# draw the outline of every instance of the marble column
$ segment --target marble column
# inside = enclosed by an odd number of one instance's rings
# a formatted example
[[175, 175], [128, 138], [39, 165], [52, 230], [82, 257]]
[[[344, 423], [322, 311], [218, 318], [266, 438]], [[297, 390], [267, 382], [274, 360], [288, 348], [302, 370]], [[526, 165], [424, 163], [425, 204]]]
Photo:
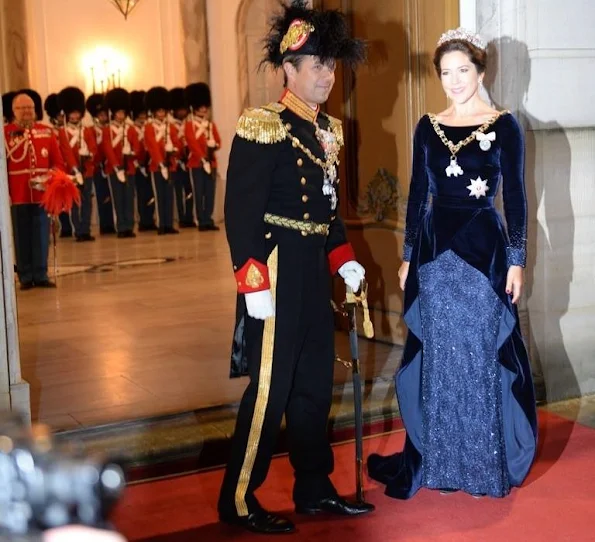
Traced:
[[4, 93], [10, 90], [15, 90], [29, 86], [29, 72], [27, 42], [27, 17], [25, 0], [0, 0], [0, 90]]
[[183, 28], [183, 46], [186, 69], [186, 79], [188, 83], [201, 82], [210, 83], [210, 72], [208, 42], [208, 35], [206, 9], [206, 0], [180, 0], [180, 4]]
[[[592, 66], [595, 58], [595, 4], [587, 0], [573, 0], [573, 10], [565, 3], [554, 0], [477, 0], [474, 5], [476, 30], [489, 40], [490, 69], [484, 80], [494, 104], [513, 111], [525, 129], [527, 149], [526, 160], [526, 176], [529, 212], [526, 318], [530, 331], [532, 360], [543, 373], [545, 396], [550, 401], [595, 392], [595, 333], [595, 278], [592, 268], [595, 254], [595, 190], [595, 104], [589, 90], [595, 82]], [[463, 0], [460, 7], [470, 3]]]

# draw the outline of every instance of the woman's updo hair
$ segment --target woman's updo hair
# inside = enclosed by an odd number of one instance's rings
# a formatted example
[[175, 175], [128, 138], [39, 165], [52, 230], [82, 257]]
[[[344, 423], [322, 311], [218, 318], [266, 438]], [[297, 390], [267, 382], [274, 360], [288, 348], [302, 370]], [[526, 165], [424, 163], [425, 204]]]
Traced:
[[471, 61], [476, 67], [479, 74], [484, 73], [486, 69], [487, 61], [487, 54], [485, 50], [478, 47], [468, 41], [460, 39], [452, 39], [454, 40], [447, 41], [438, 46], [435, 51], [433, 61], [436, 72], [439, 78], [441, 75], [441, 60], [444, 55], [451, 52], [458, 51], [467, 55]]

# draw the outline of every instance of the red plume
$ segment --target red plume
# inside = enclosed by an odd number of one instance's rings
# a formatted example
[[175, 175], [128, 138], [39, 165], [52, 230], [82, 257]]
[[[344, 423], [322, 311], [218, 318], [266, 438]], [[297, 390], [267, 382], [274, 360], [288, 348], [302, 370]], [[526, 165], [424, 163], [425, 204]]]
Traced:
[[52, 170], [51, 176], [46, 183], [46, 189], [43, 195], [41, 203], [46, 212], [53, 216], [57, 216], [63, 212], [70, 212], [75, 202], [79, 206], [81, 202], [80, 191], [68, 175], [62, 171], [58, 170]]

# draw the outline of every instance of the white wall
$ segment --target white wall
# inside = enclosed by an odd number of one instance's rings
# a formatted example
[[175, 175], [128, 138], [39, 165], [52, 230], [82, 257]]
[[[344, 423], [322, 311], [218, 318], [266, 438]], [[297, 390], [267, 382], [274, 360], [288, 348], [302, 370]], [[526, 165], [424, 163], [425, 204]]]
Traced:
[[43, 96], [69, 85], [79, 86], [87, 95], [92, 91], [89, 58], [99, 48], [111, 48], [122, 61], [121, 85], [128, 90], [145, 89], [155, 85], [163, 85], [169, 88], [186, 84], [185, 68], [182, 50], [182, 30], [179, 3], [173, 0], [142, 0], [126, 21], [120, 12], [107, 0], [27, 0], [28, 32], [28, 46], [30, 53], [30, 84]]

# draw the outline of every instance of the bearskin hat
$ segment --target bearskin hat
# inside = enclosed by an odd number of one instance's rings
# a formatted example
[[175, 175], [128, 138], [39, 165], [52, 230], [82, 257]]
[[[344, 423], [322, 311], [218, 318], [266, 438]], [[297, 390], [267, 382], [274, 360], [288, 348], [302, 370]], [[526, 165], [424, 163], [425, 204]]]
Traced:
[[308, 9], [306, 0], [293, 0], [290, 4], [282, 3], [282, 8], [280, 13], [272, 18], [268, 35], [264, 41], [265, 56], [262, 62], [271, 64], [275, 69], [282, 66], [284, 58], [290, 55], [312, 55], [317, 56], [324, 62], [331, 60], [341, 60], [352, 67], [365, 59], [365, 43], [359, 39], [352, 38], [345, 16], [339, 10], [329, 10], [323, 11]]
[[130, 94], [130, 107], [131, 119], [136, 120], [140, 114], [148, 112], [145, 103], [145, 99], [146, 91], [132, 91]]
[[107, 112], [107, 108], [104, 102], [104, 95], [102, 94], [96, 93], [89, 96], [86, 101], [85, 106], [90, 115], [94, 118], [102, 111]]
[[43, 105], [41, 97], [35, 90], [27, 88], [22, 89], [15, 93], [15, 97], [20, 94], [25, 94], [29, 96], [33, 100], [35, 109], [36, 119], [40, 122], [43, 118]]
[[198, 109], [203, 106], [211, 108], [211, 95], [209, 86], [205, 83], [200, 82], [189, 84], [185, 89], [185, 95], [187, 104], [194, 109]]
[[61, 111], [60, 106], [58, 102], [58, 95], [55, 93], [50, 93], [46, 98], [44, 102], [44, 109], [46, 113], [50, 119], [56, 119], [60, 115]]
[[170, 106], [171, 110], [175, 111], [181, 109], [187, 109], [188, 106], [185, 94], [184, 88], [180, 87], [177, 87], [170, 89], [169, 94]]
[[83, 116], [85, 112], [85, 97], [83, 91], [76, 87], [66, 87], [59, 92], [58, 97], [58, 104], [60, 108], [68, 118], [69, 113], [78, 112]]
[[170, 110], [170, 96], [168, 91], [165, 87], [157, 86], [149, 89], [146, 94], [145, 99], [145, 104], [149, 112], [153, 113], [160, 109]]
[[16, 93], [12, 91], [6, 93], [2, 95], [2, 101], [3, 115], [7, 123], [13, 122], [14, 118], [14, 112], [13, 114], [12, 104], [13, 100], [16, 95]]
[[126, 90], [122, 88], [113, 88], [106, 93], [105, 98], [105, 104], [107, 108], [112, 114], [118, 111], [124, 110], [127, 114], [130, 109], [130, 93]]

